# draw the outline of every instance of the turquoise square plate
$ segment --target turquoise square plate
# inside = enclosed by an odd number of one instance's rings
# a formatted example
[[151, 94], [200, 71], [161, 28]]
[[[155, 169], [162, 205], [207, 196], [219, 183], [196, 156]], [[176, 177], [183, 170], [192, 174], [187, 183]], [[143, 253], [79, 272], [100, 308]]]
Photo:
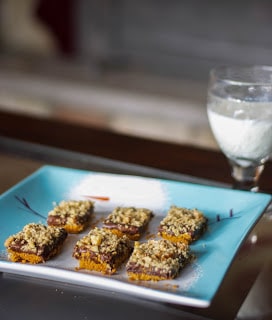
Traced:
[[[0, 271], [59, 281], [79, 285], [100, 288], [116, 292], [120, 292], [156, 301], [199, 307], [208, 307], [216, 293], [237, 251], [246, 237], [271, 201], [271, 195], [213, 187], [181, 182], [127, 175], [111, 174], [51, 166], [44, 166], [0, 196]], [[21, 230], [24, 225], [31, 222], [39, 222], [46, 223], [47, 212], [52, 209], [55, 204], [62, 200], [75, 199], [85, 199], [90, 196], [95, 198], [95, 210], [92, 225], [101, 226], [101, 221], [117, 206], [131, 206], [151, 208], [155, 214], [146, 233], [140, 241], [145, 241], [149, 238], [156, 238], [159, 223], [171, 205], [193, 208], [203, 211], [209, 220], [208, 230], [201, 238], [191, 245], [191, 250], [197, 258], [185, 267], [176, 279], [156, 282], [144, 282], [128, 281], [124, 265], [116, 274], [110, 276], [88, 271], [77, 270], [77, 260], [72, 257], [73, 248], [77, 240], [89, 231], [87, 230], [78, 235], [69, 235], [60, 254], [44, 264], [34, 265], [9, 262], [4, 245], [6, 237]], [[109, 201], [101, 201], [104, 197]]]

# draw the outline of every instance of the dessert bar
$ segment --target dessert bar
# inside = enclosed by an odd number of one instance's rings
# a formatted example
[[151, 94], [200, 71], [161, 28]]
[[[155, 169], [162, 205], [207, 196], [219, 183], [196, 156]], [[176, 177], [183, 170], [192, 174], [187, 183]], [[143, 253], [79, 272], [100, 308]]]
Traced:
[[138, 240], [145, 230], [147, 226], [153, 215], [152, 211], [148, 209], [143, 208], [127, 207], [116, 207], [113, 211], [104, 221], [104, 228], [108, 229], [119, 236], [127, 235], [131, 240]]
[[5, 242], [5, 246], [7, 249], [9, 259], [13, 262], [19, 262], [35, 264], [44, 262], [48, 260], [54, 256], [59, 253], [65, 240], [67, 236], [67, 232], [65, 229], [52, 227], [41, 224], [30, 223], [25, 226], [21, 231], [16, 234], [9, 237]]
[[78, 200], [80, 201], [73, 200], [65, 201], [63, 200], [57, 205], [48, 213], [47, 224], [51, 226], [61, 227], [65, 228], [68, 233], [78, 233], [85, 229], [89, 222], [92, 212], [93, 214], [94, 204], [92, 201], [88, 201]]
[[190, 209], [173, 206], [171, 206], [165, 218], [160, 222], [159, 231], [160, 236], [173, 242], [183, 242], [190, 243], [198, 239], [205, 231], [207, 227], [207, 219], [202, 212], [196, 209]]
[[132, 242], [125, 236], [121, 238], [105, 229], [101, 229], [97, 228], [92, 229], [89, 233], [77, 242], [74, 248], [73, 256], [79, 260], [79, 269], [86, 269], [100, 272], [106, 274], [114, 274], [124, 261], [128, 258], [132, 251]]
[[128, 277], [132, 280], [144, 280], [148, 281], [151, 280], [155, 281], [171, 279], [175, 278], [179, 273], [180, 271], [190, 259], [189, 246], [184, 243], [173, 243], [165, 239], [155, 240], [152, 239], [144, 243], [135, 242], [134, 250], [126, 266]]

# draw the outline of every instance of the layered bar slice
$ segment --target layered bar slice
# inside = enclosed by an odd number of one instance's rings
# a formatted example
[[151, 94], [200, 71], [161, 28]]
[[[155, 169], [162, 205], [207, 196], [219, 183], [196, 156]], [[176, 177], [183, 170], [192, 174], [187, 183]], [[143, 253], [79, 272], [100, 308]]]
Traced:
[[189, 261], [191, 256], [190, 254], [188, 245], [184, 243], [173, 243], [165, 239], [155, 240], [152, 239], [144, 243], [135, 242], [134, 250], [126, 266], [126, 268], [129, 279], [133, 280], [156, 281], [172, 279], [178, 276], [180, 271]]
[[91, 201], [75, 200], [71, 200], [67, 201], [63, 200], [57, 205], [48, 213], [47, 224], [51, 226], [60, 227], [65, 228], [68, 233], [78, 233], [85, 229], [88, 224], [94, 209], [94, 203]]
[[120, 237], [104, 229], [100, 229], [96, 227], [97, 228], [92, 229], [89, 233], [77, 242], [74, 248], [73, 257], [79, 260], [79, 269], [85, 269], [93, 271], [97, 271], [106, 274], [114, 274], [124, 261], [128, 259], [133, 249], [131, 241], [125, 236], [124, 237]]
[[21, 231], [16, 234], [9, 237], [5, 242], [5, 246], [7, 249], [9, 259], [13, 262], [18, 262], [35, 264], [44, 262], [50, 259], [59, 253], [65, 240], [67, 237], [67, 232], [65, 229], [52, 227], [41, 224], [30, 223], [25, 226]]
[[159, 235], [168, 240], [175, 242], [184, 242], [189, 244], [193, 241], [197, 240], [205, 231], [207, 227], [207, 219], [202, 212], [196, 209], [189, 209], [175, 206], [171, 206], [165, 218], [160, 222], [159, 231]]
[[131, 240], [138, 240], [146, 229], [153, 215], [152, 211], [148, 209], [144, 208], [126, 207], [116, 207], [113, 211], [104, 221], [104, 228], [110, 229], [109, 230], [119, 236], [127, 235]]

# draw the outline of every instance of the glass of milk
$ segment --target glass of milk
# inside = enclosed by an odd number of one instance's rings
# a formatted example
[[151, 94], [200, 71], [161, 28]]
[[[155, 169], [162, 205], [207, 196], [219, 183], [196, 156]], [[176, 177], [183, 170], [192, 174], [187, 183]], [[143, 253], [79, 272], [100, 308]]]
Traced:
[[272, 154], [272, 66], [260, 66], [238, 67], [233, 66], [229, 67], [219, 67], [211, 70], [209, 82], [207, 110], [211, 128], [219, 146], [228, 159], [232, 169], [232, 176], [234, 179], [234, 187], [240, 189], [258, 191], [258, 181], [266, 162]]

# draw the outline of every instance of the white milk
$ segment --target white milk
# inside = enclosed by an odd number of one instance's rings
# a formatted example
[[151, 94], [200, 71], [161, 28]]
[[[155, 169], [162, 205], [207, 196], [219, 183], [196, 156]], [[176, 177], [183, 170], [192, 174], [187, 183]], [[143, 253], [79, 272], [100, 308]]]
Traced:
[[208, 110], [208, 114], [211, 127], [215, 137], [222, 150], [228, 157], [232, 158], [258, 161], [266, 158], [272, 154], [272, 103], [250, 102], [242, 103], [238, 101], [225, 100], [216, 98], [216, 100], [211, 100]]

